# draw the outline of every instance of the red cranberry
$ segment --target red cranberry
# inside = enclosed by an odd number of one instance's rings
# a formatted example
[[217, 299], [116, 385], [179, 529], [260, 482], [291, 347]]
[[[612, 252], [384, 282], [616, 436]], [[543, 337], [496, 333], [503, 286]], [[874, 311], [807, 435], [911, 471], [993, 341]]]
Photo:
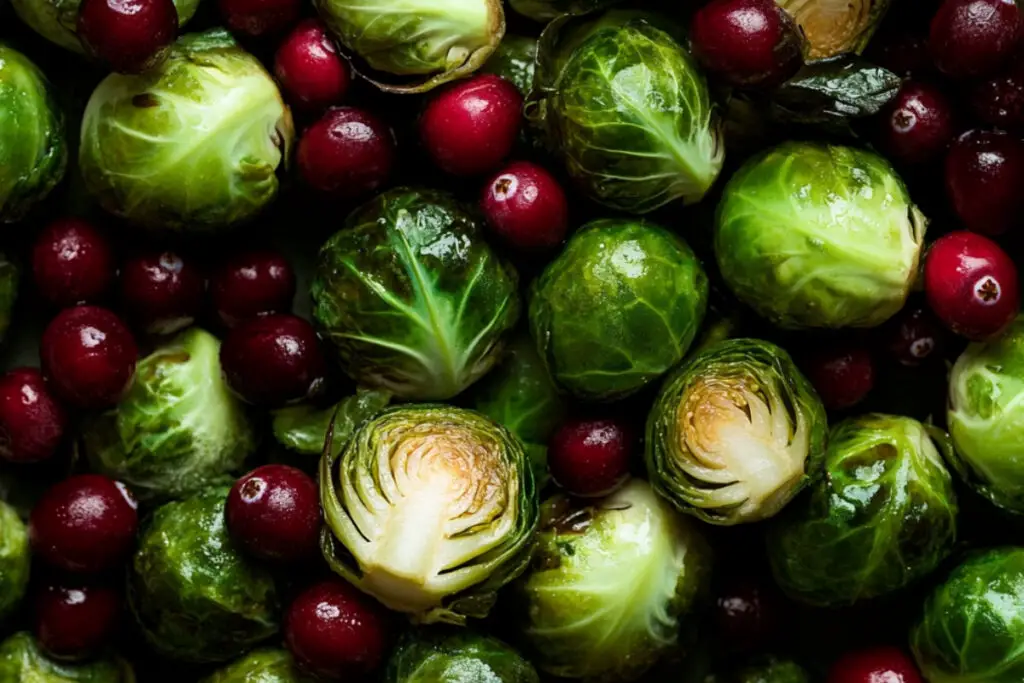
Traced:
[[13, 463], [29, 463], [43, 461], [53, 456], [60, 444], [67, 427], [68, 419], [63, 408], [50, 393], [40, 372], [33, 368], [16, 368], [0, 377], [0, 458]]
[[971, 91], [970, 98], [972, 109], [976, 117], [983, 122], [1003, 129], [1016, 130], [1024, 129], [1024, 64], [1017, 62], [999, 75], [977, 84]]
[[875, 376], [874, 364], [871, 355], [863, 346], [851, 344], [837, 344], [809, 356], [806, 369], [808, 377], [828, 410], [840, 410], [851, 407], [862, 401], [874, 386]]
[[935, 160], [944, 152], [955, 133], [952, 102], [939, 89], [926, 83], [906, 81], [894, 99], [883, 112], [881, 119], [880, 144], [891, 157], [905, 164], [919, 164]]
[[828, 675], [828, 683], [923, 683], [923, 680], [910, 658], [898, 648], [885, 646], [852, 652], [845, 655], [835, 662]]
[[906, 307], [886, 324], [886, 335], [885, 346], [891, 357], [904, 366], [915, 367], [941, 357], [947, 333], [931, 311], [924, 307], [911, 305]]
[[382, 186], [391, 174], [395, 154], [393, 134], [387, 125], [369, 112], [353, 107], [339, 107], [328, 110], [322, 118], [307, 129], [300, 139], [297, 155], [299, 170], [306, 183], [318, 191], [344, 199], [352, 199], [371, 192]]
[[790, 15], [776, 4], [774, 0], [713, 0], [696, 11], [690, 31], [694, 53], [704, 66], [727, 83], [738, 86], [766, 86], [777, 85], [795, 74], [802, 64], [801, 41], [799, 30]]
[[285, 616], [285, 637], [288, 648], [301, 666], [312, 673], [334, 681], [343, 675], [362, 677], [372, 672], [380, 666], [388, 640], [387, 615], [382, 607], [340, 578], [333, 578], [309, 587], [294, 600]]
[[229, 494], [226, 505], [227, 526], [233, 535], [250, 554], [260, 559], [287, 562], [294, 562], [315, 556], [319, 547], [320, 509], [318, 488], [314, 480], [300, 470], [286, 465], [270, 464], [255, 469], [238, 480]]
[[633, 448], [632, 434], [626, 425], [614, 419], [585, 419], [568, 421], [562, 424], [551, 439], [548, 457], [552, 476], [557, 484], [573, 495], [590, 497], [609, 494], [621, 485], [628, 478], [630, 459]]
[[302, 5], [301, 0], [218, 0], [220, 12], [228, 28], [233, 31], [253, 37], [258, 37], [270, 34], [280, 33], [287, 29], [298, 20]]
[[132, 548], [138, 526], [137, 504], [131, 492], [121, 483], [98, 474], [82, 474], [63, 480], [46, 491], [31, 513], [29, 531], [33, 552], [51, 566], [71, 572], [98, 572], [114, 568], [126, 558]]
[[348, 64], [339, 54], [323, 25], [315, 19], [309, 19], [298, 25], [283, 42], [276, 52], [274, 64], [274, 73], [288, 98], [295, 106], [310, 110], [319, 110], [340, 102], [347, 92], [351, 78]]
[[982, 76], [994, 72], [1012, 55], [1019, 39], [1021, 25], [1020, 16], [1014, 0], [945, 0], [932, 19], [929, 40], [929, 46], [936, 67], [945, 74], [957, 78]]
[[250, 319], [234, 328], [223, 342], [220, 352], [221, 364], [228, 384], [243, 400], [258, 406], [275, 407], [316, 395], [322, 388], [325, 380], [326, 362], [315, 330], [306, 320], [289, 314], [274, 314]]
[[928, 252], [924, 269], [924, 286], [929, 305], [942, 322], [956, 333], [973, 340], [981, 340], [996, 334], [1013, 320], [1019, 309], [1018, 277], [1013, 261], [995, 242], [981, 235], [964, 230], [945, 235], [934, 242]]
[[121, 276], [121, 300], [126, 314], [149, 334], [170, 334], [191, 325], [201, 310], [204, 302], [205, 282], [201, 269], [192, 261], [174, 252], [166, 251], [137, 254], [123, 264]]
[[42, 648], [51, 656], [57, 659], [80, 659], [97, 653], [111, 639], [120, 613], [120, 595], [109, 586], [73, 583], [67, 585], [50, 583], [37, 593], [35, 604], [35, 635]]
[[55, 306], [64, 307], [86, 302], [95, 302], [106, 294], [113, 283], [116, 273], [115, 259], [108, 240], [88, 222], [74, 218], [64, 218], [51, 223], [37, 236], [32, 253], [32, 265], [34, 282], [42, 297]]
[[269, 250], [255, 250], [237, 253], [229, 257], [213, 274], [210, 286], [211, 296], [216, 314], [224, 325], [230, 328], [249, 318], [266, 313], [289, 312], [291, 308], [296, 289], [296, 275], [283, 254]]
[[64, 400], [80, 408], [101, 408], [115, 404], [127, 389], [134, 375], [137, 347], [130, 331], [117, 315], [106, 309], [93, 306], [79, 306], [61, 311], [49, 324], [42, 335], [40, 351], [42, 371], [56, 394]]
[[953, 144], [946, 159], [945, 170], [947, 191], [955, 211], [968, 229], [990, 235], [1000, 234], [1020, 223], [1024, 205], [1024, 142], [1014, 136], [1002, 132], [973, 130], [963, 134]]
[[541, 249], [557, 246], [565, 237], [568, 227], [568, 207], [565, 193], [556, 179], [545, 169], [531, 162], [521, 161], [510, 164], [492, 178], [485, 188], [481, 202], [482, 210], [492, 230], [511, 246], [522, 249]]
[[173, 0], [83, 0], [79, 9], [77, 31], [85, 48], [97, 58], [109, 64], [115, 71], [123, 73], [139, 73], [155, 67], [165, 59], [169, 47], [175, 40], [178, 29], [178, 15]]
[[447, 87], [430, 101], [423, 112], [419, 124], [421, 142], [434, 163], [445, 172], [460, 176], [478, 175], [494, 169], [509, 155], [515, 145], [522, 121], [523, 97], [511, 82], [492, 74], [482, 74]]
[[732, 651], [748, 651], [760, 648], [779, 632], [781, 617], [781, 600], [777, 594], [749, 576], [731, 576], [722, 581], [717, 590], [712, 614], [718, 635], [718, 641], [727, 645]]

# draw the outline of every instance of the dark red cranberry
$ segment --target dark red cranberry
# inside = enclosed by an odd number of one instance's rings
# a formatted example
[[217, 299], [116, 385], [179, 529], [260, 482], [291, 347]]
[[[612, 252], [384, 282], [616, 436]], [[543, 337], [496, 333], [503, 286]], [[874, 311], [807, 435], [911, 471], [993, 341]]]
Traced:
[[1004, 129], [1020, 131], [1024, 128], [1024, 63], [1018, 62], [1012, 64], [1001, 74], [979, 83], [972, 88], [970, 95], [970, 103], [975, 116], [984, 123]]
[[900, 364], [910, 367], [916, 367], [941, 357], [948, 333], [930, 310], [922, 306], [908, 305], [886, 324], [884, 331], [885, 336], [884, 343], [888, 354]]
[[232, 31], [254, 37], [280, 33], [286, 30], [299, 19], [302, 4], [301, 0], [218, 0], [219, 8], [226, 25]]
[[85, 47], [92, 55], [108, 64], [113, 70], [123, 73], [139, 73], [155, 67], [165, 59], [169, 47], [175, 40], [178, 29], [178, 15], [173, 0], [83, 0], [78, 13], [77, 32]]
[[99, 301], [109, 290], [116, 275], [116, 262], [107, 238], [89, 223], [78, 218], [64, 218], [52, 222], [37, 235], [32, 254], [33, 280], [42, 297], [55, 306], [66, 307], [81, 303]]
[[928, 250], [924, 270], [924, 284], [928, 303], [940, 320], [954, 332], [972, 340], [981, 340], [998, 333], [1013, 320], [1019, 310], [1019, 296], [1017, 271], [1012, 259], [993, 241], [981, 235], [964, 230], [947, 234], [935, 241]]
[[106, 645], [113, 635], [120, 613], [120, 597], [117, 591], [104, 584], [72, 583], [48, 583], [37, 593], [34, 606], [35, 634], [40, 646], [54, 659], [80, 659], [96, 654]]
[[945, 170], [947, 191], [955, 211], [968, 229], [990, 235], [1002, 234], [1021, 222], [1024, 208], [1024, 143], [1019, 138], [1002, 132], [974, 130], [965, 133], [953, 142], [946, 159]]
[[61, 311], [48, 325], [41, 338], [40, 355], [43, 374], [58, 397], [79, 408], [100, 408], [114, 405], [129, 387], [134, 374], [137, 348], [130, 330], [118, 316], [107, 309], [93, 306], [79, 306]]
[[729, 84], [739, 86], [766, 86], [777, 85], [795, 74], [802, 64], [801, 41], [799, 30], [790, 15], [771, 0], [713, 0], [698, 10], [694, 16], [690, 34], [695, 55], [707, 69]]
[[172, 251], [154, 251], [135, 255], [124, 263], [121, 275], [121, 301], [127, 316], [148, 334], [170, 334], [191, 325], [199, 314], [204, 303], [205, 283], [203, 274], [197, 263]]
[[131, 492], [121, 483], [98, 474], [82, 474], [63, 480], [45, 492], [31, 513], [29, 529], [31, 545], [35, 554], [53, 567], [72, 572], [99, 572], [114, 568], [126, 558], [133, 546], [138, 526], [137, 504]]
[[265, 407], [275, 407], [317, 395], [325, 383], [326, 363], [316, 332], [307, 320], [288, 314], [273, 314], [249, 319], [236, 327], [228, 334], [221, 347], [220, 358], [225, 377], [232, 390], [244, 400], [252, 404]]
[[551, 439], [548, 457], [551, 474], [557, 484], [573, 495], [590, 497], [609, 494], [625, 482], [628, 476], [630, 461], [634, 445], [631, 430], [624, 423], [614, 419], [573, 419], [562, 424]]
[[34, 368], [15, 368], [0, 377], [0, 457], [8, 462], [21, 463], [40, 462], [53, 456], [60, 444], [68, 424], [68, 418], [63, 408], [50, 393], [40, 372]]
[[883, 646], [851, 652], [845, 655], [835, 662], [830, 671], [827, 683], [924, 683], [911, 659], [901, 650], [895, 647]]
[[300, 139], [297, 155], [299, 171], [307, 184], [320, 192], [344, 199], [352, 199], [369, 193], [381, 187], [389, 178], [394, 163], [395, 145], [393, 133], [385, 123], [367, 111], [352, 107], [339, 107], [328, 110], [322, 118], [307, 129]]
[[862, 345], [840, 343], [811, 354], [806, 364], [807, 375], [828, 410], [840, 410], [854, 406], [866, 397], [873, 387], [875, 380], [874, 363], [870, 353]]
[[781, 600], [777, 593], [751, 577], [745, 576], [727, 576], [717, 587], [712, 617], [718, 636], [717, 641], [724, 644], [732, 651], [752, 651], [765, 645], [779, 632], [782, 612]]
[[230, 328], [249, 318], [268, 313], [290, 312], [296, 289], [296, 276], [287, 259], [278, 252], [270, 250], [254, 250], [233, 254], [213, 273], [210, 284], [211, 296], [215, 312], [223, 324]]
[[274, 73], [289, 101], [297, 107], [308, 110], [319, 110], [341, 102], [347, 92], [351, 79], [348, 63], [341, 57], [322, 23], [313, 18], [299, 24], [282, 43], [275, 54]]
[[955, 135], [953, 108], [952, 103], [939, 88], [923, 82], [906, 81], [894, 99], [881, 114], [880, 144], [890, 157], [905, 164], [919, 164], [939, 159]]
[[231, 490], [226, 503], [226, 517], [229, 531], [251, 555], [260, 559], [284, 562], [295, 562], [315, 556], [319, 547], [320, 508], [318, 487], [313, 479], [300, 470], [286, 465], [270, 464], [255, 469], [238, 480]]
[[870, 61], [889, 70], [902, 77], [919, 76], [934, 69], [928, 49], [928, 42], [925, 36], [908, 31], [898, 32], [894, 31], [875, 37], [869, 45]]
[[285, 617], [285, 639], [289, 649], [299, 664], [307, 671], [334, 681], [344, 675], [360, 678], [371, 673], [380, 666], [388, 641], [388, 617], [384, 609], [377, 603], [340, 578], [333, 578], [309, 587], [292, 602]]
[[931, 22], [929, 45], [933, 60], [937, 68], [948, 76], [959, 78], [983, 76], [995, 72], [1013, 53], [1019, 40], [1021, 25], [1020, 15], [1014, 0], [944, 0]]
[[492, 74], [482, 74], [449, 86], [432, 99], [426, 107], [420, 119], [419, 128], [421, 142], [434, 163], [445, 172], [460, 176], [478, 175], [493, 170], [510, 154], [516, 142], [522, 121], [523, 97], [511, 82]]
[[568, 227], [568, 208], [566, 196], [559, 182], [545, 169], [531, 162], [519, 161], [507, 166], [486, 184], [480, 205], [491, 229], [503, 240], [511, 246], [524, 250], [550, 248], [558, 245], [565, 237]]

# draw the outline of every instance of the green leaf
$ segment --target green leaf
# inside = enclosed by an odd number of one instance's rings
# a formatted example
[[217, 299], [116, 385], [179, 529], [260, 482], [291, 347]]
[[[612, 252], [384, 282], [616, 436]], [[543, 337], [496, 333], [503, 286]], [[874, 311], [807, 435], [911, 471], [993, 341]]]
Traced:
[[390, 403], [391, 394], [385, 391], [369, 389], [359, 389], [357, 393], [344, 399], [329, 407], [321, 409], [308, 405], [290, 406], [273, 412], [273, 432], [276, 439], [281, 445], [297, 453], [318, 456], [323, 453], [327, 434], [333, 423], [332, 444], [332, 454], [336, 454], [345, 447], [357, 428], [380, 412]]

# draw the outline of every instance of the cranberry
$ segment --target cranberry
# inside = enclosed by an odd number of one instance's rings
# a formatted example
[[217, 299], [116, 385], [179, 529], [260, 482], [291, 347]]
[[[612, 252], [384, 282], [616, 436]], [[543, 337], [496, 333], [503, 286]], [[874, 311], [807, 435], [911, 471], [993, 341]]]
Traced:
[[29, 529], [32, 550], [51, 566], [71, 572], [98, 572], [114, 568], [126, 558], [132, 548], [138, 526], [137, 504], [131, 492], [121, 483], [98, 474], [82, 474], [63, 480], [45, 492], [31, 513]]
[[885, 345], [888, 352], [896, 361], [905, 366], [915, 367], [940, 357], [945, 343], [946, 331], [930, 310], [921, 306], [907, 306], [896, 316], [886, 324], [886, 336]]
[[910, 658], [896, 647], [884, 646], [848, 653], [835, 662], [830, 671], [827, 683], [923, 683], [923, 680]]
[[230, 30], [253, 37], [258, 37], [270, 34], [282, 33], [298, 20], [302, 5], [301, 0], [218, 0], [219, 8], [226, 25]]
[[970, 100], [973, 112], [978, 119], [990, 125], [1005, 129], [1019, 130], [1024, 129], [1024, 64], [1017, 62], [999, 75], [977, 84], [970, 93]]
[[891, 157], [905, 164], [918, 164], [936, 160], [944, 151], [955, 134], [952, 102], [937, 87], [922, 82], [906, 81], [893, 101], [884, 111], [881, 117], [880, 144]]
[[478, 175], [494, 169], [510, 154], [516, 142], [522, 121], [523, 97], [511, 82], [492, 74], [482, 74], [447, 87], [428, 103], [420, 119], [419, 128], [421, 142], [435, 164], [445, 172], [460, 176]]
[[249, 318], [266, 313], [288, 312], [291, 308], [296, 289], [296, 276], [288, 261], [280, 253], [269, 250], [255, 250], [237, 253], [229, 257], [213, 274], [210, 286], [211, 296], [216, 314], [224, 325], [230, 328]]
[[175, 40], [178, 29], [178, 15], [173, 0], [83, 0], [79, 9], [77, 31], [85, 48], [97, 58], [109, 64], [115, 71], [123, 73], [139, 73], [155, 67], [165, 59], [169, 47]]
[[613, 419], [583, 419], [568, 421], [562, 424], [551, 439], [548, 457], [552, 476], [556, 483], [570, 493], [579, 496], [602, 496], [610, 493], [624, 483], [628, 476], [630, 460], [634, 446], [631, 432], [625, 424]]
[[955, 211], [968, 229], [990, 235], [1001, 234], [1020, 222], [1024, 206], [1024, 141], [1003, 132], [974, 130], [963, 134], [953, 144], [946, 159], [945, 170], [947, 191]]
[[690, 31], [694, 53], [704, 66], [727, 83], [737, 86], [770, 86], [779, 84], [795, 74], [802, 64], [801, 41], [799, 30], [790, 15], [772, 0], [713, 0], [696, 11]]
[[238, 480], [229, 494], [226, 505], [227, 526], [233, 535], [250, 554], [260, 559], [287, 562], [299, 561], [316, 555], [319, 545], [320, 513], [319, 494], [316, 482], [302, 471], [286, 465], [270, 464], [255, 469]]
[[748, 651], [757, 649], [767, 643], [779, 631], [781, 618], [780, 598], [777, 594], [749, 576], [732, 576], [722, 581], [717, 590], [712, 614], [719, 641], [726, 644], [734, 651]]
[[73, 217], [53, 221], [36, 237], [32, 253], [32, 266], [34, 282], [42, 297], [55, 306], [64, 307], [86, 302], [94, 302], [100, 299], [108, 292], [116, 275], [116, 265], [114, 256], [108, 240], [88, 222]]
[[1011, 56], [1018, 42], [1021, 26], [1020, 15], [1014, 0], [944, 0], [931, 22], [929, 46], [936, 67], [945, 74], [957, 78], [982, 76], [994, 72]]
[[101, 408], [115, 404], [127, 389], [133, 378], [137, 353], [137, 347], [130, 331], [117, 315], [106, 309], [93, 306], [79, 306], [61, 311], [49, 324], [42, 335], [40, 350], [43, 373], [58, 396], [79, 408]]
[[353, 107], [339, 107], [328, 110], [322, 118], [307, 129], [299, 142], [297, 156], [300, 173], [308, 185], [321, 192], [344, 199], [352, 199], [371, 192], [382, 186], [390, 176], [394, 162], [395, 150], [394, 136], [387, 125], [369, 112]]
[[842, 343], [831, 346], [811, 355], [808, 360], [806, 368], [808, 377], [828, 410], [841, 410], [855, 405], [865, 398], [874, 386], [875, 374], [873, 359], [867, 349], [859, 345]]
[[999, 332], [1015, 318], [1019, 307], [1018, 277], [1013, 261], [995, 242], [981, 235], [964, 230], [945, 235], [934, 242], [928, 251], [924, 269], [924, 286], [929, 305], [943, 323], [956, 333], [973, 340], [985, 339]]
[[50, 393], [40, 372], [33, 368], [16, 368], [0, 377], [0, 458], [13, 463], [29, 463], [43, 461], [53, 456], [61, 442], [68, 424], [68, 418], [63, 408]]
[[120, 614], [120, 595], [109, 586], [72, 583], [67, 585], [50, 583], [41, 589], [36, 596], [34, 613], [36, 638], [44, 650], [55, 659], [79, 659], [95, 654], [111, 639]]
[[205, 282], [201, 269], [192, 261], [174, 252], [167, 251], [161, 252], [155, 251], [135, 255], [124, 263], [121, 275], [121, 300], [126, 314], [149, 334], [170, 334], [191, 325], [201, 310], [204, 302]]
[[568, 227], [568, 207], [565, 193], [556, 179], [545, 169], [530, 162], [523, 161], [510, 164], [492, 178], [485, 188], [481, 202], [482, 210], [492, 230], [506, 242], [514, 247], [522, 249], [539, 249], [557, 246], [565, 237]]
[[276, 52], [274, 63], [274, 73], [287, 97], [295, 106], [310, 110], [319, 110], [340, 102], [347, 92], [351, 78], [348, 64], [339, 54], [322, 23], [314, 19], [309, 19], [298, 25], [283, 42]]
[[250, 319], [234, 328], [223, 342], [220, 352], [221, 364], [228, 384], [243, 400], [258, 406], [275, 407], [316, 395], [325, 384], [326, 362], [315, 330], [306, 320], [289, 314], [274, 314]]
[[309, 587], [296, 598], [288, 609], [285, 619], [285, 637], [288, 648], [301, 666], [312, 673], [334, 681], [343, 675], [361, 677], [372, 672], [380, 666], [387, 643], [388, 620], [383, 608], [341, 578], [333, 578]]

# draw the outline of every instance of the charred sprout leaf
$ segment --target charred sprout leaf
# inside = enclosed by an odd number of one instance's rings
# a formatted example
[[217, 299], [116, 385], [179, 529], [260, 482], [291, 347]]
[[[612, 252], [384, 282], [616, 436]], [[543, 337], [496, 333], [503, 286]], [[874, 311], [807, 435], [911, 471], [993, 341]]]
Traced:
[[859, 53], [863, 51], [889, 7], [891, 0], [776, 0], [777, 4], [793, 16], [808, 41], [807, 61], [824, 59], [847, 53]]
[[518, 35], [511, 35], [507, 34], [502, 40], [495, 52], [487, 61], [481, 70], [488, 73], [492, 73], [502, 77], [514, 84], [524, 97], [529, 95], [534, 78], [536, 57], [538, 48], [538, 41], [534, 38]]
[[532, 665], [513, 649], [500, 640], [466, 629], [444, 628], [411, 630], [398, 642], [389, 659], [384, 677], [384, 683], [539, 683], [538, 676]]
[[30, 552], [27, 528], [14, 508], [0, 500], [0, 624], [16, 608], [25, 594], [28, 582], [30, 566]]
[[535, 21], [545, 23], [563, 15], [583, 15], [615, 5], [618, 0], [509, 0], [510, 5], [514, 11]]
[[283, 446], [294, 452], [309, 455], [319, 455], [323, 453], [326, 438], [333, 421], [332, 447], [336, 453], [346, 446], [352, 435], [359, 426], [383, 410], [390, 403], [391, 394], [383, 390], [360, 389], [357, 393], [342, 400], [332, 406], [321, 409], [306, 404], [287, 407], [274, 411], [272, 426], [275, 439]]
[[267, 648], [253, 651], [204, 679], [201, 683], [314, 683], [312, 678], [307, 677], [300, 672], [288, 650]]
[[7, 683], [135, 683], [136, 679], [130, 665], [123, 660], [107, 658], [81, 663], [57, 662], [48, 658], [40, 649], [34, 638], [26, 632], [19, 632], [0, 642], [0, 681]]
[[19, 288], [19, 268], [0, 251], [0, 340], [2, 340], [10, 325], [12, 315]]

